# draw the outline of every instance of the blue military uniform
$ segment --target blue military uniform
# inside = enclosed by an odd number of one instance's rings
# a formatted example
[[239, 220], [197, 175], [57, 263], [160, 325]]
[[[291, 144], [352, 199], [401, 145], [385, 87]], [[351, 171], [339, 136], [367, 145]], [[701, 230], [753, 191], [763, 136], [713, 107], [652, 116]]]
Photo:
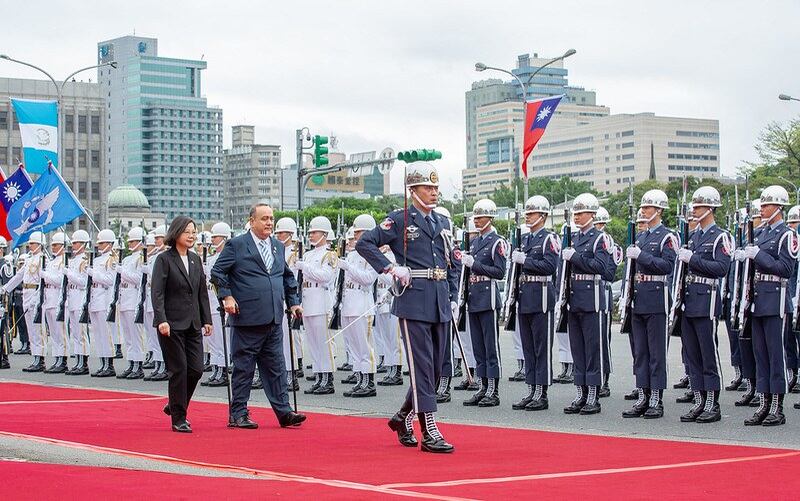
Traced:
[[[738, 343], [738, 352], [742, 376], [745, 380], [747, 385], [747, 392], [734, 404], [738, 406], [757, 405], [758, 401], [753, 399], [755, 395], [756, 367], [753, 349], [752, 338], [749, 337], [745, 338], [741, 337], [739, 329], [736, 332]], [[762, 231], [762, 227], [754, 228], [754, 242]], [[743, 273], [743, 267], [740, 267], [740, 273]], [[732, 264], [731, 269], [735, 268]]]
[[553, 314], [556, 296], [553, 280], [558, 268], [560, 248], [558, 237], [553, 233], [543, 228], [522, 236], [522, 250], [526, 255], [520, 279], [520, 295], [518, 299], [518, 320], [524, 357], [525, 383], [536, 389], [524, 405], [520, 406], [530, 410], [539, 410], [547, 407], [547, 387], [553, 384], [552, 365], [552, 345], [554, 333], [554, 323]]
[[600, 396], [605, 397], [610, 396], [610, 390], [607, 385], [612, 371], [613, 373], [613, 366], [611, 346], [611, 330], [612, 318], [613, 296], [611, 285], [616, 280], [616, 271], [622, 260], [622, 251], [610, 235], [603, 230], [599, 230], [604, 232], [608, 239], [609, 246], [608, 250], [611, 257], [608, 261], [605, 271], [602, 274], [603, 288], [606, 295], [606, 307], [602, 314], [603, 321], [602, 352], [604, 357], [603, 362], [603, 387], [600, 391]]
[[[793, 330], [794, 320], [794, 309], [793, 304], [789, 311], [789, 333], [786, 337], [785, 347], [787, 363], [787, 367], [791, 376], [788, 383], [789, 391], [794, 392], [796, 388], [798, 367], [800, 366], [800, 360], [798, 356], [798, 331]], [[797, 284], [798, 272], [798, 263], [796, 259], [793, 266], [793, 271], [788, 283], [787, 292], [792, 298], [795, 296]]]
[[471, 243], [470, 255], [475, 259], [471, 267], [469, 294], [467, 307], [470, 332], [476, 363], [476, 374], [481, 380], [482, 386], [478, 393], [472, 398], [466, 401], [464, 405], [486, 405], [489, 400], [481, 404], [483, 398], [493, 398], [499, 395], [497, 384], [501, 375], [501, 363], [499, 341], [499, 310], [503, 306], [497, 280], [504, 280], [507, 261], [506, 242], [493, 228], [486, 233], [475, 237]]

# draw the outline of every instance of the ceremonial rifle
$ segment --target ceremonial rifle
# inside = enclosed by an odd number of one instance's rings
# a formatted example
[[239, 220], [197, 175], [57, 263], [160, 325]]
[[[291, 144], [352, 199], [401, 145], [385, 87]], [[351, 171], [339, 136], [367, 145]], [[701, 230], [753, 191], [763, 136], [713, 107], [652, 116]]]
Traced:
[[146, 237], [143, 230], [141, 243], [142, 245], [142, 276], [140, 286], [140, 298], [138, 303], [134, 322], [137, 324], [144, 324], [144, 313], [146, 305], [147, 287], [148, 277], [145, 272], [148, 262], [148, 253], [146, 243]]
[[[682, 315], [682, 308], [685, 292], [685, 282], [688, 268], [687, 264], [680, 260], [676, 260], [672, 298], [672, 303], [669, 314], [668, 321], [668, 335], [680, 336], [680, 331], [679, 327]], [[682, 249], [688, 249], [689, 243], [689, 236], [687, 216], [688, 207], [685, 203], [681, 205], [683, 215], [680, 220]]]
[[45, 296], [45, 290], [46, 286], [43, 274], [46, 268], [46, 258], [45, 253], [43, 247], [42, 250], [41, 262], [40, 271], [39, 299], [39, 301], [36, 307], [33, 323], [36, 324], [43, 324], [42, 315]]
[[[339, 269], [338, 278], [336, 284], [336, 292], [332, 315], [329, 325], [329, 329], [341, 329], [341, 307], [342, 303], [345, 278], [345, 272], [343, 269]], [[346, 232], [342, 232], [339, 242], [338, 251], [338, 255], [339, 259], [345, 259], [346, 237]]]
[[[571, 263], [562, 257], [560, 281], [559, 286], [558, 297], [555, 310], [555, 332], [563, 333], [567, 331], [567, 313], [570, 290]], [[569, 209], [565, 207], [564, 212], [563, 249], [570, 248], [572, 244], [572, 238], [571, 225], [569, 219]]]
[[[740, 301], [743, 282], [743, 275], [742, 271], [743, 263], [735, 259], [733, 264], [734, 270], [732, 288], [730, 292], [731, 297], [729, 311], [729, 318], [732, 330], [739, 330], [739, 317]], [[734, 248], [739, 249], [743, 246], [744, 236], [743, 227], [744, 225], [738, 209], [734, 217], [736, 226], [734, 234]]]
[[[632, 334], [632, 315], [633, 297], [635, 290], [634, 283], [636, 272], [636, 259], [626, 258], [625, 273], [623, 278], [622, 291], [620, 299], [619, 307], [621, 328], [620, 332], [626, 334]], [[636, 223], [634, 217], [634, 210], [631, 190], [629, 197], [629, 201], [628, 205], [629, 213], [629, 219], [627, 225], [627, 247], [635, 245], [636, 231]]]
[[67, 250], [66, 237], [65, 235], [65, 243], [63, 249], [63, 257], [64, 275], [62, 279], [61, 290], [61, 295], [57, 312], [56, 321], [61, 322], [65, 320], [65, 314], [68, 289], [68, 278], [66, 272], [69, 262], [69, 255]]
[[[463, 264], [462, 267], [459, 284], [458, 300], [459, 304], [457, 323], [457, 330], [462, 332], [466, 331], [467, 315], [467, 305], [469, 297], [469, 282], [471, 273], [471, 269]], [[468, 254], [470, 251], [470, 235], [466, 228], [464, 232], [463, 242], [464, 252]]]
[[[116, 273], [115, 282], [113, 292], [112, 301], [110, 305], [108, 314], [106, 319], [108, 322], [115, 323], [116, 319], [117, 304], [119, 300], [121, 279], [121, 273]], [[123, 259], [123, 243], [121, 229], [120, 230], [119, 240], [120, 244], [117, 266], [121, 266]], [[113, 259], [113, 248], [112, 251], [112, 256], [108, 258]]]
[[[82, 308], [79, 323], [85, 324], [89, 324], [89, 304], [90, 304], [92, 295], [93, 279], [92, 275], [87, 275], [86, 291], [85, 298]], [[93, 247], [86, 250], [89, 252], [88, 265], [91, 269], [94, 263], [94, 258], [95, 250]]]
[[[506, 301], [504, 305], [504, 316], [505, 322], [504, 326], [507, 331], [514, 331], [516, 326], [517, 303], [519, 297], [520, 277], [522, 273], [522, 265], [512, 261], [508, 283], [509, 287], [506, 297]], [[521, 228], [519, 218], [519, 206], [515, 215], [516, 222], [515, 237], [515, 250], [520, 251], [522, 247], [521, 236]]]
[[[738, 314], [739, 322], [738, 321], [740, 339], [751, 339], [752, 329], [752, 316], [749, 311], [754, 299], [755, 264], [752, 260], [746, 259], [743, 266], [742, 277], [741, 303]], [[751, 201], [746, 201], [747, 219], [747, 241], [748, 245], [754, 245], [754, 228], [752, 218], [750, 213], [751, 209]]]

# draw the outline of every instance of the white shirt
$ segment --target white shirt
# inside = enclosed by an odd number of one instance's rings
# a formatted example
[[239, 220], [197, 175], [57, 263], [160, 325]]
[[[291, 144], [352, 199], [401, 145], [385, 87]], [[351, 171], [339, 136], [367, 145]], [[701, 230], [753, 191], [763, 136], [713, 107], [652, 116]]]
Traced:
[[188, 254], [184, 255], [180, 255], [181, 261], [182, 261], [187, 273], [188, 276], [189, 274], [189, 269]]
[[256, 245], [257, 250], [261, 253], [261, 248], [260, 246], [263, 241], [266, 245], [267, 251], [271, 252], [272, 251], [271, 246], [271, 238], [269, 237], [263, 240], [256, 236], [252, 230], [251, 229], [250, 233]]

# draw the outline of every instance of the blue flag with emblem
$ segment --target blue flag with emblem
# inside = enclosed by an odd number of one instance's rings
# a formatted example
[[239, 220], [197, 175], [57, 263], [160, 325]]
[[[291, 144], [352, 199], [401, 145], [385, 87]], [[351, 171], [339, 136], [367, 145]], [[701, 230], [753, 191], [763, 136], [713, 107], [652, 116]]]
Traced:
[[56, 169], [51, 165], [39, 178], [28, 191], [8, 208], [7, 226], [12, 239], [11, 248], [26, 243], [31, 233], [38, 231], [45, 233], [67, 224], [85, 213], [84, 208]]
[[11, 98], [19, 126], [23, 148], [25, 164], [29, 173], [40, 174], [47, 170], [49, 162], [58, 167], [58, 106], [55, 100], [32, 100]]

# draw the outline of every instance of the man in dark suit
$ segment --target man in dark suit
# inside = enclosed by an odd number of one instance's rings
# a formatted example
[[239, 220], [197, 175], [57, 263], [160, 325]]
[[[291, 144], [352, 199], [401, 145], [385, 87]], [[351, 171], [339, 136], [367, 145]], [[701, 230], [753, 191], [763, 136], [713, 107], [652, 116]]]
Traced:
[[283, 244], [271, 236], [274, 222], [273, 209], [266, 204], [258, 203], [250, 209], [250, 231], [234, 238], [226, 245], [211, 271], [211, 279], [218, 287], [217, 293], [232, 326], [231, 340], [233, 371], [229, 427], [246, 428], [257, 428], [257, 424], [250, 419], [247, 407], [255, 366], [257, 365], [266, 395], [282, 427], [297, 426], [306, 419], [305, 415], [292, 412], [289, 402], [282, 344], [282, 322], [285, 302], [293, 316], [302, 316], [297, 282], [292, 271], [286, 264]]

